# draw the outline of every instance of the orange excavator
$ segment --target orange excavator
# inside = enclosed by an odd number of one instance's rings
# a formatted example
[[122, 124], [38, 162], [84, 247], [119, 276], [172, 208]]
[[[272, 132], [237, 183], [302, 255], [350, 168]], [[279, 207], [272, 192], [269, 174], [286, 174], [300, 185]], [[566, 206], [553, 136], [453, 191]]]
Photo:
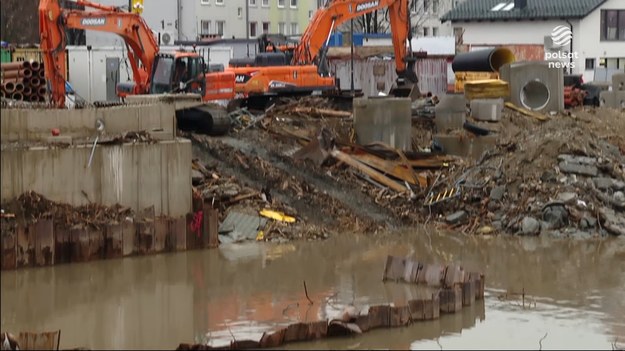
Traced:
[[236, 93], [242, 95], [241, 103], [251, 104], [253, 100], [256, 105], [266, 103], [276, 96], [310, 94], [316, 91], [326, 92], [337, 89], [335, 78], [330, 75], [326, 57], [330, 35], [334, 29], [349, 20], [377, 10], [388, 9], [388, 17], [390, 22], [398, 79], [390, 94], [397, 96], [407, 96], [414, 97], [420, 95], [417, 87], [418, 79], [414, 69], [416, 60], [408, 48], [412, 39], [410, 19], [409, 0], [328, 0], [324, 6], [315, 13], [298, 44], [293, 46], [287, 44], [266, 42], [265, 36], [261, 42], [260, 53], [250, 62], [239, 60], [232, 62], [227, 70], [236, 74]]
[[151, 29], [139, 14], [124, 11], [117, 7], [107, 6], [85, 0], [75, 0], [76, 5], [95, 10], [89, 11], [62, 8], [57, 0], [39, 0], [39, 20], [41, 47], [46, 77], [51, 94], [52, 103], [58, 107], [64, 107], [66, 96], [66, 45], [65, 30], [70, 28], [105, 32], [117, 34], [124, 40], [128, 54], [128, 59], [133, 75], [133, 81], [117, 84], [117, 94], [122, 98], [147, 94], [152, 95], [173, 94], [174, 100], [178, 94], [186, 93], [197, 97], [197, 103], [185, 105], [177, 110], [178, 124], [181, 129], [190, 129], [219, 134], [223, 133], [225, 128], [229, 128], [229, 120], [224, 110], [206, 105], [204, 101], [227, 100], [234, 98], [234, 74], [230, 72], [217, 72], [207, 73], [207, 65], [202, 57], [195, 52], [179, 51], [173, 54], [162, 53]]

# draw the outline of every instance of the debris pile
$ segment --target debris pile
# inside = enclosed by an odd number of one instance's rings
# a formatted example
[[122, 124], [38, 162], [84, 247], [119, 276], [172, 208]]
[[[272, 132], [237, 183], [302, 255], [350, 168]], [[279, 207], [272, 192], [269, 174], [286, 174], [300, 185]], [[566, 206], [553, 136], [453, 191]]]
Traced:
[[[354, 193], [359, 190], [387, 220], [380, 220], [370, 215], [370, 225], [350, 228], [349, 224], [360, 220], [348, 220], [341, 230], [372, 232], [389, 225], [414, 225], [432, 220], [449, 229], [481, 234], [504, 233], [531, 235], [542, 233], [558, 236], [584, 237], [622, 234], [625, 226], [622, 214], [625, 173], [625, 137], [617, 131], [625, 130], [625, 119], [620, 111], [612, 109], [579, 109], [549, 116], [507, 104], [495, 115], [487, 114], [482, 118], [461, 119], [461, 124], [448, 129], [446, 136], [467, 140], [489, 136], [487, 146], [476, 151], [476, 146], [472, 145], [473, 159], [452, 156], [437, 144], [434, 125], [422, 123], [428, 120], [424, 107], [440, 109], [447, 105], [448, 123], [454, 122], [456, 114], [465, 114], [465, 101], [443, 105], [425, 101], [413, 105], [413, 114], [417, 111], [418, 118], [413, 119], [413, 151], [402, 152], [383, 144], [355, 145], [353, 122], [348, 112], [332, 109], [331, 104], [316, 97], [302, 100], [301, 105], [290, 103], [275, 106], [265, 114], [257, 125], [233, 136], [236, 142], [210, 142], [208, 149], [230, 155], [230, 161], [223, 157], [219, 161], [242, 164], [241, 158], [248, 164], [238, 168], [254, 177], [269, 178], [272, 184], [300, 185], [302, 190], [284, 200], [289, 204], [304, 199], [339, 218], [350, 215], [359, 219], [358, 210], [346, 209], [344, 198], [333, 193], [336, 186]], [[503, 107], [503, 101], [493, 100], [484, 103]], [[251, 140], [253, 148], [240, 147], [244, 140]], [[310, 176], [319, 179], [318, 185], [304, 187], [310, 184]], [[291, 168], [277, 167], [280, 162]]]
[[132, 209], [118, 205], [108, 207], [94, 203], [77, 207], [52, 201], [33, 191], [30, 191], [23, 194], [14, 200], [2, 205], [3, 212], [3, 217], [12, 217], [19, 221], [23, 221], [26, 223], [31, 223], [41, 219], [52, 219], [57, 224], [65, 226], [67, 228], [79, 224], [86, 224], [90, 226], [99, 227], [133, 216]]

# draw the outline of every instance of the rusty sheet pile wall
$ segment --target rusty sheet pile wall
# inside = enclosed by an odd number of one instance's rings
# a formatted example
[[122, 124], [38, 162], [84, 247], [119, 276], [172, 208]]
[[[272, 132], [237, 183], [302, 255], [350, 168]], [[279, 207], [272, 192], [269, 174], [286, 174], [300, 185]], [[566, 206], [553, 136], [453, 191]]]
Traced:
[[[135, 215], [129, 209], [118, 207], [112, 209], [120, 214], [117, 221], [97, 220], [108, 209], [101, 207], [89, 210], [88, 207], [60, 213], [63, 206], [58, 206], [49, 211], [46, 217], [55, 216], [55, 218], [40, 218], [36, 220], [25, 219], [26, 215], [22, 213], [12, 218], [2, 218], [1, 263], [2, 270], [8, 270], [29, 267], [36, 267], [67, 263], [87, 262], [88, 261], [198, 249], [215, 248], [219, 245], [218, 238], [219, 213], [206, 201], [195, 216], [191, 214], [177, 217], [156, 216], [153, 207], [148, 208]], [[38, 194], [31, 193], [27, 196], [42, 199]], [[95, 216], [86, 215], [87, 212], [95, 212]]]
[[484, 285], [485, 277], [482, 273], [466, 272], [462, 267], [453, 265], [426, 264], [400, 257], [389, 256], [386, 263], [383, 281], [388, 282], [415, 284], [437, 289], [429, 298], [409, 300], [406, 304], [391, 304], [370, 306], [366, 314], [356, 314], [344, 313], [341, 319], [325, 320], [305, 323], [301, 322], [295, 323], [271, 333], [264, 333], [259, 340], [234, 340], [228, 345], [217, 347], [199, 344], [192, 345], [183, 343], [179, 345], [178, 350], [247, 349], [272, 348], [280, 347], [293, 342], [311, 341], [327, 338], [361, 334], [375, 329], [407, 326], [420, 321], [434, 320], [440, 318], [440, 313], [460, 313], [464, 307], [475, 305], [475, 300], [484, 300]]

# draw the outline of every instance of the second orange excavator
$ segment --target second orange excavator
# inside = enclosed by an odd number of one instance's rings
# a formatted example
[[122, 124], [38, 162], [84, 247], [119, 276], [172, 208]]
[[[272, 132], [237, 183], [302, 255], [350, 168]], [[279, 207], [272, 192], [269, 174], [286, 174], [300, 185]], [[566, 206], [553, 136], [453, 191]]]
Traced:
[[207, 73], [207, 65], [202, 57], [195, 52], [179, 51], [173, 54], [162, 54], [153, 32], [139, 14], [124, 11], [117, 7], [107, 6], [84, 0], [75, 1], [76, 5], [95, 10], [89, 11], [62, 8], [57, 0], [39, 0], [39, 20], [41, 47], [46, 77], [51, 94], [51, 101], [58, 107], [64, 107], [66, 97], [65, 76], [67, 60], [65, 30], [69, 28], [99, 31], [117, 34], [124, 40], [134, 81], [117, 84], [117, 94], [124, 99], [130, 96], [172, 94], [174, 101], [180, 93], [187, 93], [198, 97], [196, 103], [187, 103], [176, 111], [179, 127], [214, 134], [221, 134], [229, 128], [229, 119], [224, 109], [209, 106], [203, 102], [217, 100], [228, 100], [234, 98], [235, 76], [233, 72], [215, 72]]
[[226, 71], [234, 73], [236, 81], [236, 93], [243, 97], [231, 107], [246, 103], [261, 106], [276, 97], [286, 95], [297, 95], [331, 91], [337, 89], [335, 78], [330, 75], [326, 57], [330, 35], [334, 29], [349, 20], [377, 10], [388, 9], [388, 17], [390, 22], [397, 74], [398, 78], [394, 88], [390, 91], [391, 95], [416, 97], [420, 94], [417, 86], [418, 80], [415, 70], [416, 59], [408, 48], [412, 39], [409, 6], [410, 0], [328, 0], [324, 6], [315, 13], [297, 45], [279, 44], [261, 41], [261, 51], [252, 62], [238, 60], [233, 62]]

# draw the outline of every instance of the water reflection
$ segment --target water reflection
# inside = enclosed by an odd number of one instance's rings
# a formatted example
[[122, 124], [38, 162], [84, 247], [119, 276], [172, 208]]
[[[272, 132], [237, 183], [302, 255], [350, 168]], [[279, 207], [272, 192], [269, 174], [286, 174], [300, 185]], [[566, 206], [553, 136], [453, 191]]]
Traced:
[[[448, 348], [538, 348], [538, 341], [547, 333], [542, 348], [609, 348], [616, 337], [625, 342], [625, 300], [625, 240], [595, 241], [551, 241], [540, 238], [525, 240], [507, 237], [489, 239], [454, 235], [416, 233], [412, 231], [373, 238], [347, 236], [323, 243], [307, 243], [276, 246], [255, 243], [225, 247], [211, 251], [202, 251], [7, 272], [2, 272], [1, 330], [24, 331], [62, 330], [61, 347], [162, 349], [176, 347], [179, 342], [196, 342], [210, 338], [214, 345], [228, 343], [234, 335], [237, 340], [259, 338], [262, 333], [294, 322], [333, 318], [349, 303], [364, 311], [370, 305], [392, 302], [397, 303], [429, 293], [423, 289], [403, 284], [382, 284], [381, 279], [386, 255], [410, 255], [424, 262], [461, 262], [468, 270], [480, 270], [486, 274], [487, 299], [454, 315], [442, 315], [440, 320], [416, 323], [406, 328], [372, 331], [356, 338], [331, 339], [315, 343], [291, 344], [288, 348], [383, 348], [399, 349]], [[523, 290], [535, 305], [526, 309], [516, 300], [499, 298]], [[303, 286], [304, 280], [313, 306], [309, 305]]]

